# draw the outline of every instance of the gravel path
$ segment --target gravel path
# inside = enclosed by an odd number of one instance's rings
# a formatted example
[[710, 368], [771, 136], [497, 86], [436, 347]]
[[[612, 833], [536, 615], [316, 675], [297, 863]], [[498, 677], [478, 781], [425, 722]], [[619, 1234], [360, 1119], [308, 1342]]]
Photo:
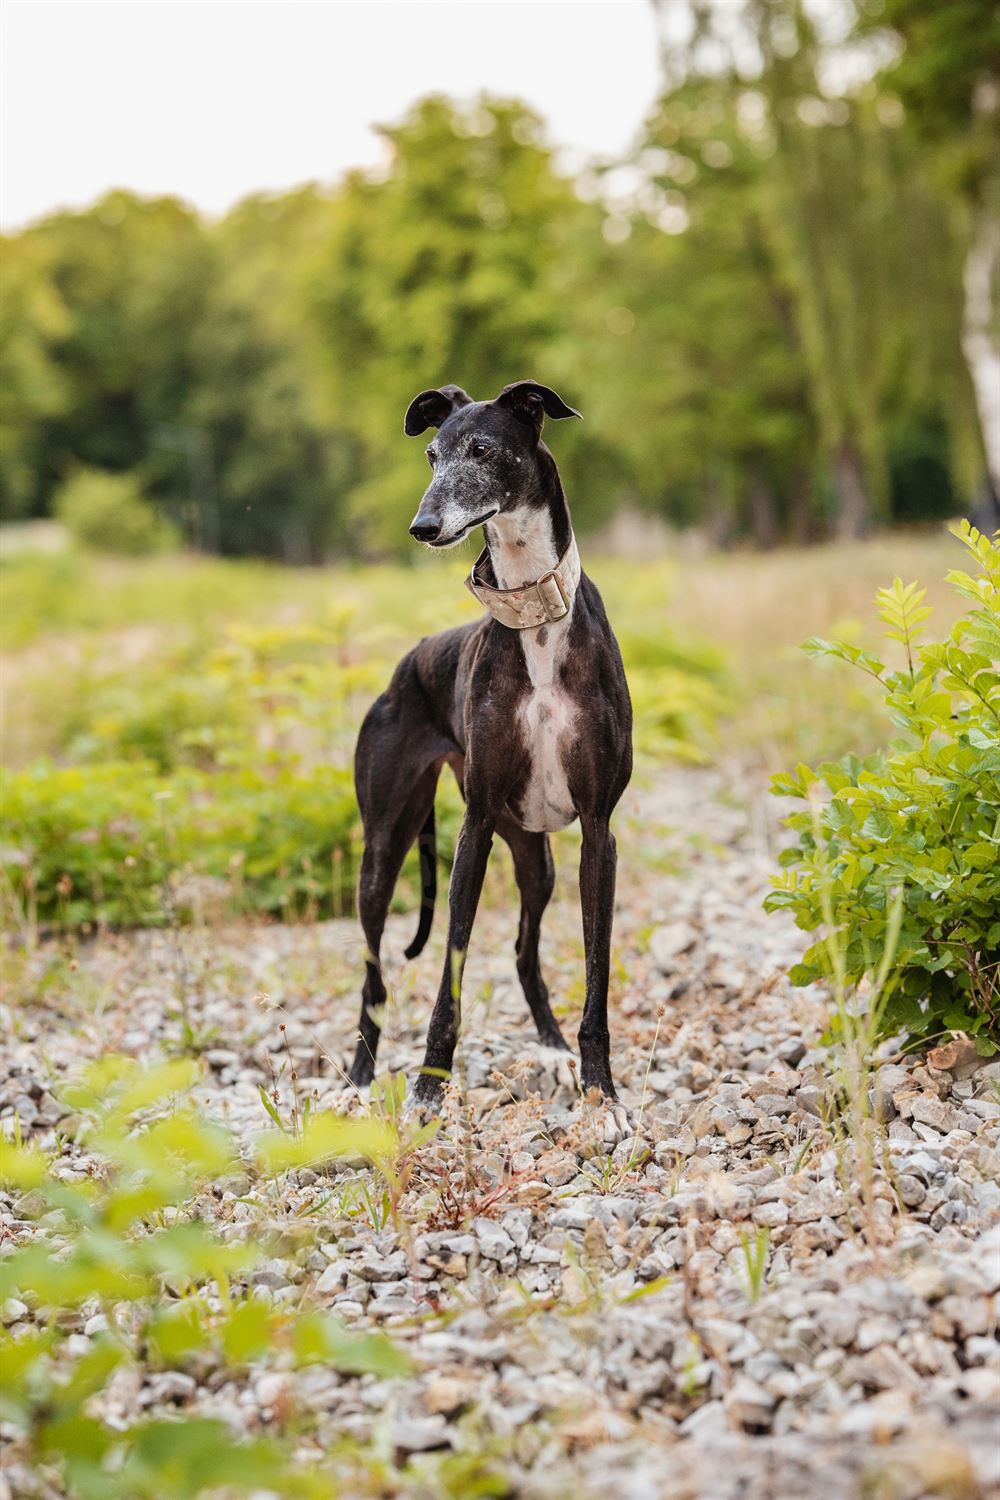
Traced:
[[[304, 1414], [302, 1453], [322, 1452], [339, 1437], [381, 1435], [398, 1457], [446, 1450], [494, 1452], [513, 1496], [634, 1500], [974, 1497], [1000, 1493], [998, 1293], [1000, 1280], [1000, 1065], [939, 1071], [886, 1054], [874, 1079], [873, 1102], [888, 1125], [869, 1191], [862, 1194], [850, 1147], [827, 1122], [823, 995], [791, 989], [783, 975], [803, 947], [803, 934], [760, 909], [777, 840], [767, 797], [718, 771], [675, 770], [633, 789], [619, 819], [620, 877], [612, 1010], [613, 1064], [636, 1134], [608, 1149], [599, 1114], [574, 1100], [575, 1074], [534, 1040], [513, 965], [514, 911], [508, 870], [491, 875], [492, 904], [480, 914], [468, 963], [465, 1062], [472, 1140], [464, 1142], [457, 1105], [416, 1162], [400, 1231], [372, 1225], [371, 1173], [353, 1166], [297, 1176], [247, 1202], [226, 1191], [201, 1205], [228, 1236], [280, 1234], [281, 1248], [254, 1275], [262, 1294], [294, 1307], [305, 1294], [355, 1327], [385, 1326], [414, 1356], [419, 1376], [402, 1384], [344, 1377], [324, 1368], [195, 1379], [176, 1373], [118, 1376], [104, 1397], [108, 1414], [195, 1406], [246, 1433], [270, 1429], [292, 1405]], [[53, 1146], [60, 1109], [51, 1090], [79, 1060], [113, 1048], [151, 1060], [193, 1034], [206, 1061], [197, 1101], [248, 1141], [266, 1125], [259, 1085], [276, 1088], [282, 1113], [290, 1111], [289, 1058], [303, 1095], [344, 1108], [338, 1073], [351, 1050], [362, 949], [356, 925], [346, 920], [305, 927], [147, 933], [97, 942], [33, 1007], [8, 1009], [0, 1058], [0, 1116], [18, 1113], [24, 1130]], [[414, 964], [400, 959], [413, 916], [391, 918], [385, 952], [392, 993], [379, 1064], [413, 1072], [437, 979], [444, 922], [439, 911], [430, 949]], [[582, 999], [582, 943], [572, 881], [563, 875], [543, 930], [543, 966], [571, 1035]], [[9, 1494], [31, 1492], [16, 1463], [7, 1477]], [[25, 1230], [6, 1199], [1, 1213], [17, 1239]], [[572, 848], [558, 847], [556, 860], [575, 867]]]

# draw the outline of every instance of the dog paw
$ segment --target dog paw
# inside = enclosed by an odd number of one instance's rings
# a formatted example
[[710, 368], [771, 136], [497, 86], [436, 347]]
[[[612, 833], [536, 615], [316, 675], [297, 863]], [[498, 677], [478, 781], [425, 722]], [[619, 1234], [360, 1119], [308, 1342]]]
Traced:
[[539, 1072], [544, 1077], [547, 1087], [537, 1089], [547, 1099], [558, 1099], [566, 1095], [572, 1101], [579, 1093], [579, 1081], [576, 1060], [572, 1053], [563, 1048], [547, 1044], [539, 1044], [537, 1053]]
[[426, 1124], [440, 1115], [444, 1094], [443, 1089], [439, 1083], [427, 1079], [426, 1075], [422, 1075], [408, 1086], [402, 1108], [402, 1119], [418, 1124]]
[[584, 1102], [585, 1120], [600, 1144], [611, 1150], [623, 1141], [634, 1137], [639, 1129], [636, 1114], [619, 1101], [603, 1097], [595, 1103]]

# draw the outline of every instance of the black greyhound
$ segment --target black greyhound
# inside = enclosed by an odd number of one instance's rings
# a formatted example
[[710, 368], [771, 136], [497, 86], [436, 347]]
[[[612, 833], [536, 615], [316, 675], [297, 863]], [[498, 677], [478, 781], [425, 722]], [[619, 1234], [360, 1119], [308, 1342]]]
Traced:
[[474, 526], [485, 524], [486, 545], [466, 583], [489, 611], [481, 620], [422, 639], [398, 664], [387, 690], [371, 707], [359, 733], [354, 774], [366, 838], [357, 901], [368, 951], [352, 1083], [364, 1087], [373, 1077], [385, 991], [378, 958], [388, 905], [406, 853], [419, 836], [423, 899], [417, 934], [406, 956], [419, 954], [430, 928], [436, 886], [434, 800], [439, 773], [447, 762], [457, 778], [467, 804], [449, 889], [450, 920], [443, 976], [428, 1031], [424, 1066], [412, 1090], [417, 1105], [434, 1107], [451, 1068], [457, 1035], [458, 988], [494, 832], [511, 847], [522, 905], [516, 947], [518, 975], [542, 1042], [566, 1050], [538, 964], [540, 922], [555, 882], [548, 834], [580, 818], [583, 838], [579, 876], [586, 958], [586, 998], [579, 1034], [582, 1087], [614, 1102], [607, 1006], [616, 860], [610, 817], [631, 775], [631, 705], [620, 653], [596, 586], [582, 573], [566, 500], [554, 459], [540, 437], [544, 417], [579, 417], [555, 392], [530, 380], [509, 385], [493, 401], [476, 402], [455, 385], [422, 392], [410, 403], [403, 427], [410, 437], [439, 428], [426, 453], [434, 473], [409, 532], [436, 549], [458, 544]]

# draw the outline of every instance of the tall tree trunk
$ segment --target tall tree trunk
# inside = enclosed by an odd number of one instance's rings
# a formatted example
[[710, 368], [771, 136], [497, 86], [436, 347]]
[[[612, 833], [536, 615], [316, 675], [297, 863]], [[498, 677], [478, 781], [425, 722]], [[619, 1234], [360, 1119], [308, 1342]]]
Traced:
[[792, 545], [799, 546], [805, 545], [813, 536], [813, 513], [811, 483], [809, 473], [804, 465], [797, 465], [792, 473], [788, 497], [788, 521], [787, 526], [788, 540]]
[[872, 510], [860, 457], [856, 448], [851, 441], [844, 439], [834, 456], [834, 469], [837, 498], [837, 514], [835, 520], [835, 534], [838, 540], [853, 540], [862, 536], [870, 529]]
[[993, 525], [997, 524], [996, 506], [1000, 498], [1000, 350], [994, 330], [993, 292], [995, 280], [1000, 272], [1000, 220], [993, 216], [988, 205], [980, 212], [973, 242], [966, 261], [964, 277], [965, 294], [962, 345], [974, 389], [982, 434], [987, 470], [993, 493]]
[[755, 544], [764, 551], [776, 546], [778, 539], [778, 521], [776, 496], [770, 478], [762, 468], [755, 465], [750, 468], [747, 496], [750, 526]]
[[708, 501], [704, 526], [704, 533], [709, 546], [714, 549], [724, 548], [732, 544], [734, 533], [734, 521], [732, 500], [728, 487], [718, 473], [712, 473], [706, 476], [705, 487]]

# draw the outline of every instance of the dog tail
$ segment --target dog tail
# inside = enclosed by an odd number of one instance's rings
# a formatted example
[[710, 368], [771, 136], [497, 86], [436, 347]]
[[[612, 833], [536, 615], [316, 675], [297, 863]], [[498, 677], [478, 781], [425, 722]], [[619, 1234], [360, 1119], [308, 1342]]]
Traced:
[[437, 881], [435, 813], [433, 803], [420, 833], [418, 841], [421, 883], [421, 905], [417, 932], [412, 942], [405, 950], [406, 958], [414, 958], [423, 950], [431, 929], [435, 903]]

